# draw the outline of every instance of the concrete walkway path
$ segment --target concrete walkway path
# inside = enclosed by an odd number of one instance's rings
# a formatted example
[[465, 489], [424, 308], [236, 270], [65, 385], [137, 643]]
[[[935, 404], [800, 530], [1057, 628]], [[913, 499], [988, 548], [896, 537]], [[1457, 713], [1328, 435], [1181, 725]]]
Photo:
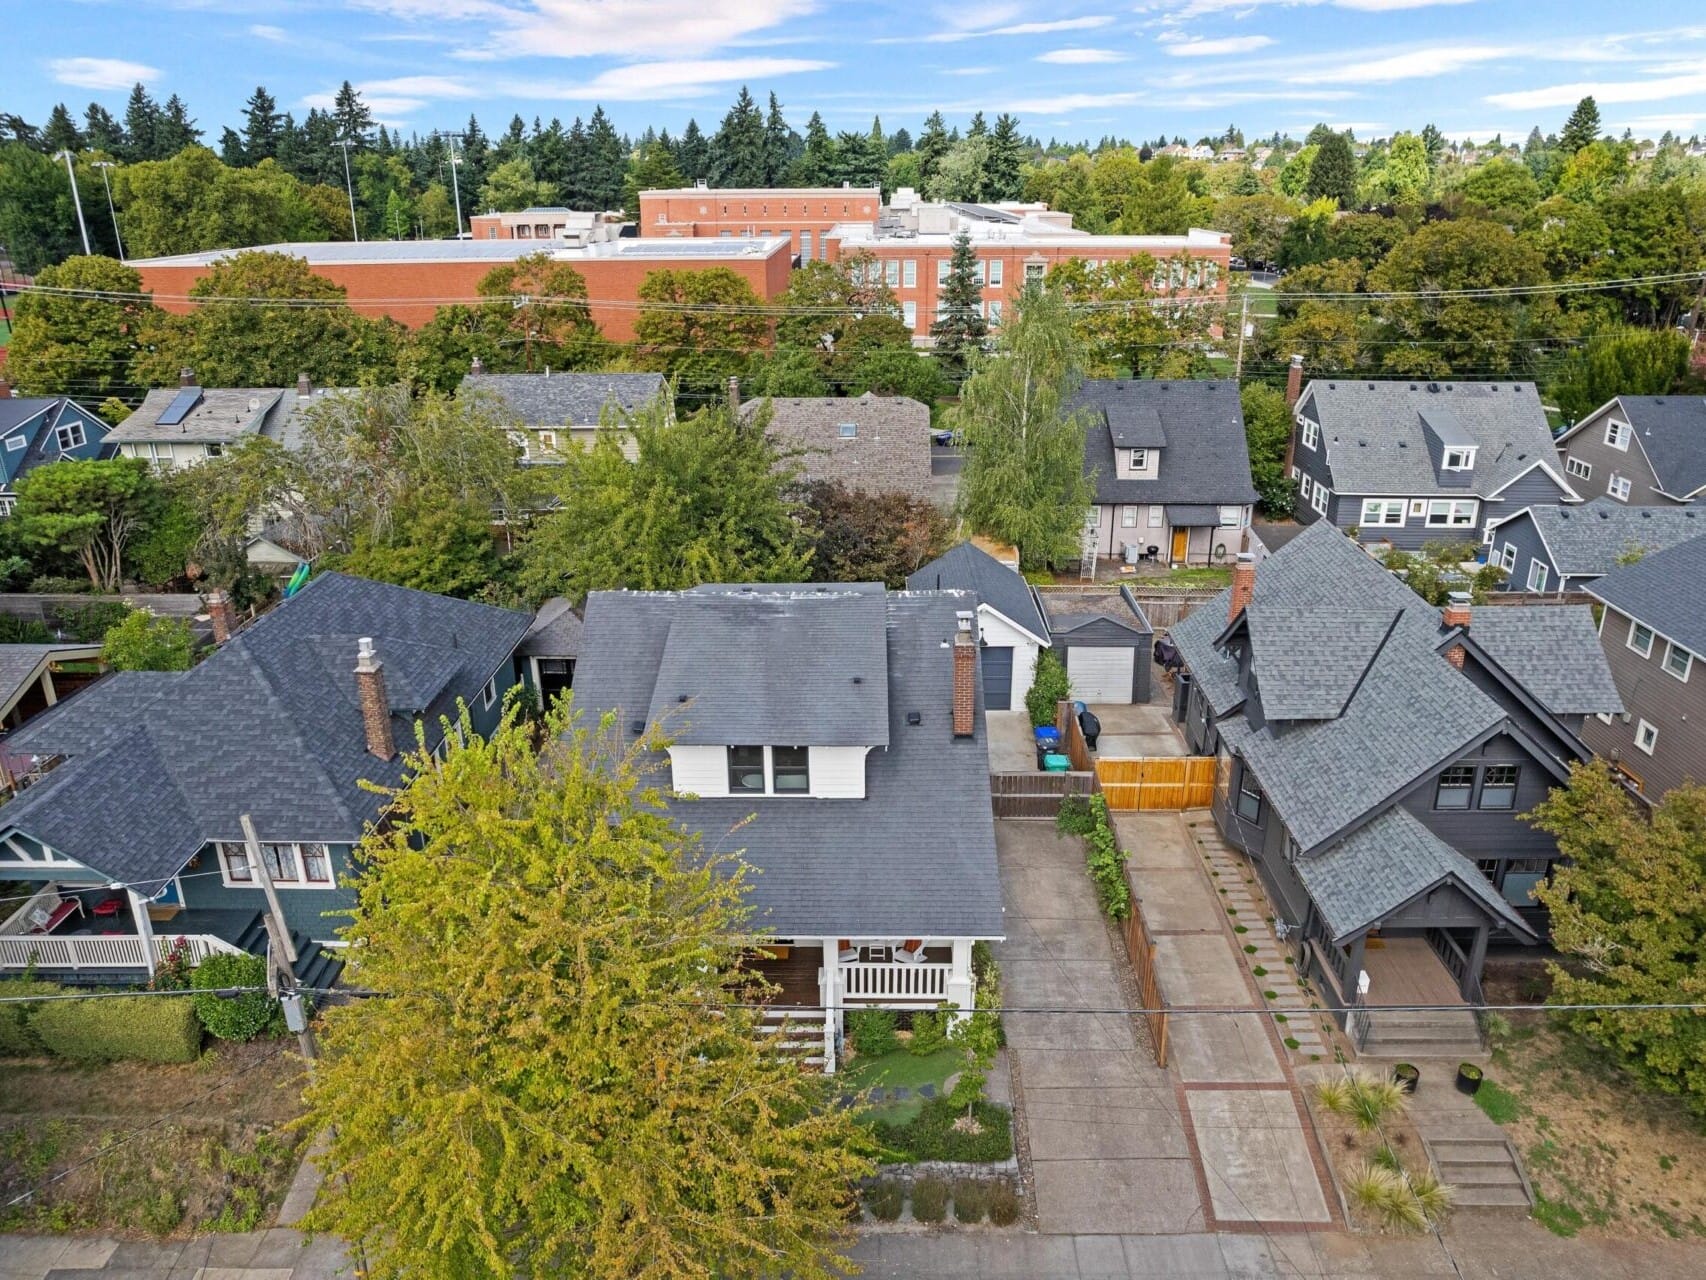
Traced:
[[1127, 1015], [1074, 1011], [1124, 1009], [1131, 1004], [1120, 973], [1125, 960], [1114, 948], [1086, 872], [1080, 840], [1058, 836], [1051, 822], [998, 821], [997, 845], [1008, 918], [1007, 941], [997, 946], [1006, 1005], [1065, 1012], [1008, 1014], [1004, 1020], [1028, 1137], [1039, 1228], [1046, 1233], [1171, 1233], [1202, 1230], [1205, 1219], [1176, 1090]]

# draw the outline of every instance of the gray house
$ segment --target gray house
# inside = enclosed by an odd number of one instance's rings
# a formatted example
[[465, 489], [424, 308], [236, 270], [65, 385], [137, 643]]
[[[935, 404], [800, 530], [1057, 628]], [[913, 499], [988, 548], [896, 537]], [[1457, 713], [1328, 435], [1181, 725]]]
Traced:
[[[1483, 961], [1490, 942], [1532, 942], [1545, 924], [1529, 892], [1558, 856], [1555, 841], [1519, 819], [1589, 753], [1578, 735], [1586, 715], [1621, 709], [1586, 607], [1532, 606], [1436, 610], [1324, 522], [1309, 527], [1259, 566], [1241, 561], [1232, 588], [1171, 629], [1186, 664], [1174, 705], [1192, 751], [1221, 759], [1213, 813], [1219, 828], [1254, 861], [1304, 972], [1315, 976], [1335, 1009], [1413, 1003], [1459, 1005], [1477, 998]], [[1421, 1029], [1443, 1048], [1476, 1039], [1473, 1019], [1466, 1011]]]
[[832, 481], [871, 493], [899, 493], [925, 500], [931, 496], [931, 420], [928, 406], [905, 396], [878, 396], [868, 392], [858, 397], [778, 397], [744, 402], [739, 411], [747, 419], [768, 405], [772, 414], [768, 428], [770, 437], [795, 454], [803, 482]]
[[1507, 572], [1504, 591], [1565, 593], [1578, 590], [1618, 567], [1619, 563], [1706, 534], [1706, 508], [1691, 506], [1627, 506], [1602, 496], [1584, 504], [1535, 506], [1492, 523], [1489, 541], [1489, 558]]
[[1147, 703], [1151, 696], [1153, 628], [1129, 589], [1122, 584], [1115, 592], [1090, 588], [1038, 592], [1051, 647], [1066, 668], [1075, 700], [1113, 704]]
[[304, 425], [302, 411], [327, 397], [343, 394], [349, 389], [315, 388], [304, 374], [294, 388], [205, 388], [195, 384], [193, 372], [185, 369], [178, 387], [150, 389], [140, 406], [106, 436], [106, 448], [120, 456], [145, 459], [164, 470], [181, 469], [222, 454], [252, 437], [266, 437], [289, 449], [300, 447]]
[[1562, 467], [1574, 487], [1583, 494], [1603, 494], [1619, 502], [1644, 506], [1665, 506], [1686, 503], [1706, 495], [1706, 396], [1617, 396], [1561, 434], [1556, 441]]
[[1637, 563], [1615, 569], [1586, 588], [1605, 605], [1599, 634], [1625, 709], [1622, 715], [1600, 715], [1586, 722], [1584, 737], [1589, 746], [1623, 773], [1643, 797], [1655, 799], [1687, 780], [1706, 781], [1706, 668], [1694, 669], [1706, 650], [1706, 535], [1646, 556]]
[[1087, 380], [1077, 392], [1072, 406], [1090, 411], [1083, 472], [1094, 482], [1093, 505], [1085, 526], [1083, 553], [1086, 561], [1108, 557], [1144, 558], [1174, 565], [1230, 563], [1242, 549], [1257, 496], [1253, 487], [1238, 384], [1231, 380], [1181, 381], [1175, 380]]
[[1359, 541], [1414, 551], [1428, 542], [1483, 541], [1490, 524], [1529, 506], [1579, 501], [1581, 497], [1562, 476], [1538, 393], [1533, 383], [1465, 383], [1313, 380], [1304, 389], [1295, 408], [1290, 468], [1298, 489], [1297, 519], [1305, 524], [1324, 520], [1345, 531], [1356, 529]]
[[420, 724], [430, 747], [442, 742], [441, 718], [466, 702], [477, 730], [488, 731], [501, 713], [503, 692], [516, 681], [512, 654], [531, 621], [530, 615], [327, 572], [230, 639], [187, 673], [120, 672], [79, 690], [9, 736], [7, 753], [31, 756], [35, 779], [0, 809], [0, 878], [29, 884], [32, 898], [0, 923], [0, 974], [34, 969], [57, 980], [99, 983], [146, 982], [167, 953], [179, 947], [194, 961], [216, 952], [257, 951], [264, 946], [262, 883], [244, 838], [241, 817], [249, 814], [299, 953], [298, 974], [308, 986], [323, 986], [337, 975], [332, 913], [355, 902], [356, 844], [383, 812], [384, 799], [361, 783], [396, 786]]
[[685, 592], [593, 592], [588, 599], [575, 684], [576, 702], [590, 718], [612, 711], [629, 742], [655, 723], [671, 737], [665, 761], [669, 815], [719, 850], [736, 852], [759, 873], [750, 881], [754, 933], [763, 950], [749, 962], [780, 988], [774, 1003], [800, 1027], [822, 1024], [821, 1066], [833, 1071], [843, 1014], [849, 1008], [929, 1009], [946, 1000], [969, 1008], [973, 996], [972, 945], [1005, 933], [988, 790], [988, 741], [980, 688], [974, 597], [958, 592], [888, 592], [879, 584], [805, 585], [704, 586]]
[[549, 463], [560, 460], [562, 449], [570, 445], [584, 446], [590, 444], [606, 414], [631, 415], [660, 396], [670, 404], [664, 377], [661, 373], [581, 373], [545, 371], [540, 373], [486, 374], [476, 359], [474, 371], [463, 378], [457, 394], [491, 396], [519, 420], [519, 429], [510, 433], [525, 463]]

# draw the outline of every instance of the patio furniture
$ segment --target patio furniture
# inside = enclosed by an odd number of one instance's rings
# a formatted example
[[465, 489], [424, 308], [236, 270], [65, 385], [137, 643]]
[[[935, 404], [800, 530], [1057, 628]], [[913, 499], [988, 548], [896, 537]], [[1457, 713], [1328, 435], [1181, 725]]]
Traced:
[[94, 905], [91, 913], [96, 919], [109, 918], [115, 918], [119, 915], [122, 905], [122, 899], [115, 897], [109, 897]]
[[838, 944], [838, 962], [843, 963], [854, 963], [858, 961], [861, 953], [859, 948], [853, 945], [850, 939], [839, 939]]
[[923, 960], [923, 949], [924, 945], [922, 939], [911, 939], [905, 941], [902, 946], [895, 951], [893, 958], [895, 963], [906, 964], [920, 964]]
[[80, 898], [74, 896], [67, 898], [60, 898], [56, 904], [50, 908], [45, 904], [30, 914], [29, 919], [32, 926], [28, 932], [32, 934], [47, 934], [64, 922], [74, 914], [83, 914], [83, 904]]

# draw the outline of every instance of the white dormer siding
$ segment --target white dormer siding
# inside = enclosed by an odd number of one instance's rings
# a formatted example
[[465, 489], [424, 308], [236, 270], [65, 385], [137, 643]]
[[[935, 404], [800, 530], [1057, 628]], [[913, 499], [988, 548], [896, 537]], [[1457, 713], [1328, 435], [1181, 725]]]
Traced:
[[1116, 448], [1116, 471], [1119, 479], [1148, 479], [1157, 478], [1159, 473], [1159, 458], [1160, 450], [1156, 448], [1138, 449]]
[[[871, 748], [864, 746], [809, 746], [809, 789], [803, 793], [763, 794], [745, 791], [739, 794], [756, 800], [774, 797], [783, 800], [802, 794], [810, 798], [863, 799], [865, 795], [865, 757]], [[675, 745], [669, 749], [672, 773], [672, 788], [678, 794], [690, 794], [703, 798], [730, 797], [728, 748], [724, 746]]]

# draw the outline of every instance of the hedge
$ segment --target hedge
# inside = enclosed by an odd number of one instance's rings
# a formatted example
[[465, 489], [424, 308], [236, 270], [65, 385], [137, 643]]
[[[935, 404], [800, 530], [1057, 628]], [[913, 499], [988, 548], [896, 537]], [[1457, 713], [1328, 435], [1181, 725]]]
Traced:
[[189, 1062], [198, 1059], [204, 1034], [191, 997], [138, 997], [126, 999], [67, 1000], [37, 1006], [28, 1026], [45, 1050], [52, 1055], [76, 1061], [97, 1062], [132, 1060], [159, 1062]]
[[[267, 961], [258, 955], [217, 953], [205, 958], [193, 971], [190, 979], [196, 1011], [207, 1031], [219, 1039], [234, 1041], [248, 1041], [265, 1032], [276, 1022], [282, 1027], [282, 1014], [279, 1002], [266, 993]], [[263, 989], [232, 998], [220, 998], [213, 991], [239, 987], [259, 987]]]
[[976, 1102], [971, 1109], [983, 1131], [974, 1135], [955, 1128], [955, 1122], [966, 1114], [964, 1108], [954, 1105], [948, 1098], [940, 1097], [926, 1101], [916, 1118], [901, 1124], [878, 1121], [873, 1124], [873, 1134], [884, 1149], [883, 1163], [909, 1163], [932, 1160], [977, 1163], [1005, 1161], [1013, 1155], [1010, 1112], [1003, 1106], [985, 1101]]
[[[0, 1057], [27, 1057], [40, 1056], [44, 1051], [42, 1044], [32, 1028], [32, 1015], [43, 1006], [38, 1004], [0, 1004]], [[13, 999], [23, 996], [56, 994], [65, 990], [56, 983], [31, 980], [0, 980], [0, 998]]]

